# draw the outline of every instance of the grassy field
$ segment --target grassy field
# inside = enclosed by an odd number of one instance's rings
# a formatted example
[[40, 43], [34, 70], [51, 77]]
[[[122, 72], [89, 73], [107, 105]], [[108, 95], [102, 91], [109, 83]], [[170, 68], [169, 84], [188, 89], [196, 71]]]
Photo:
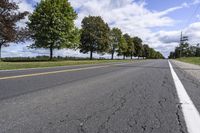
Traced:
[[193, 64], [200, 65], [200, 57], [188, 57], [186, 58], [182, 58], [176, 59], [183, 62], [185, 62]]
[[128, 62], [131, 60], [91, 60], [93, 61], [89, 60], [70, 60], [68, 61], [51, 61], [35, 62], [6, 62], [0, 61], [0, 70], [7, 70], [18, 69], [35, 68], [49, 67], [62, 66], [76, 65], [89, 64], [98, 64], [103, 63], [120, 62]]

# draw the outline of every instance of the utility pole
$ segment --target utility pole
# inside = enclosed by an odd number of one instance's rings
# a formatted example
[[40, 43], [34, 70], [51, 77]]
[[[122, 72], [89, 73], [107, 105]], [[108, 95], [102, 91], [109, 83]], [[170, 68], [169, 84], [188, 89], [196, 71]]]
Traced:
[[182, 56], [182, 52], [181, 54], [182, 51], [181, 46], [183, 42], [182, 43], [183, 38], [182, 31], [181, 32], [180, 42], [179, 51], [180, 49], [179, 53], [180, 51], [179, 55], [180, 57], [179, 58], [183, 57]]
[[182, 57], [182, 52], [183, 48], [182, 50], [182, 45], [189, 40], [189, 37], [187, 36], [183, 36], [182, 30], [181, 32], [180, 43], [180, 47], [179, 45], [180, 49], [180, 57]]
[[182, 37], [183, 39], [182, 30], [181, 33], [180, 42], [180, 46], [182, 43]]

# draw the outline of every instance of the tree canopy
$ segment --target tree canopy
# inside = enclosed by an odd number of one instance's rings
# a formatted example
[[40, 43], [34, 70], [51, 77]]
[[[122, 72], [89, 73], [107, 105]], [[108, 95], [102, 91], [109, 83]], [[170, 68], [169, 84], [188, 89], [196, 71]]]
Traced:
[[70, 4], [67, 0], [43, 0], [38, 4], [37, 4], [36, 8], [31, 16], [29, 17], [30, 23], [28, 23], [29, 28], [32, 34], [32, 36], [31, 36], [35, 41], [35, 43], [31, 45], [31, 48], [45, 48], [50, 49], [50, 59], [52, 59], [53, 53], [53, 49], [69, 48], [73, 48], [76, 47], [75, 44], [77, 44], [78, 38], [78, 30], [75, 26], [74, 21], [77, 17], [76, 13]]
[[[83, 53], [90, 53], [90, 59], [94, 58], [93, 57], [93, 53], [104, 54], [106, 53], [111, 54], [111, 59], [113, 59], [116, 52], [118, 56], [123, 56], [124, 58], [129, 57], [133, 58], [133, 56], [137, 57], [150, 58], [163, 58], [162, 54], [158, 52], [152, 48], [147, 44], [143, 44], [143, 40], [136, 36], [131, 36], [127, 33], [123, 34], [121, 30], [115, 27], [110, 30], [109, 25], [99, 16], [91, 16], [85, 17], [82, 21], [81, 25], [81, 29], [76, 28], [74, 22], [78, 16], [68, 0], [42, 0], [36, 5], [33, 13], [29, 16], [28, 27], [22, 28], [17, 26], [16, 23], [20, 20], [24, 18], [29, 12], [18, 12], [19, 8], [17, 4], [8, 0], [0, 0], [0, 29], [1, 27], [0, 36], [0, 59], [1, 57], [1, 46], [7, 46], [11, 42], [16, 42], [21, 41], [30, 36], [34, 43], [28, 48], [40, 48], [49, 49], [50, 53], [50, 59], [52, 59], [54, 49], [60, 49], [64, 48], [79, 49]], [[170, 53], [172, 57], [195, 55], [200, 55], [200, 48], [190, 46], [187, 44], [182, 44], [181, 46], [176, 48], [175, 52]]]
[[110, 41], [110, 29], [107, 23], [105, 23], [103, 19], [99, 16], [87, 16], [89, 17], [85, 17], [82, 22], [81, 42], [81, 43], [79, 47], [80, 48], [80, 52], [85, 53], [91, 52], [90, 53], [90, 59], [94, 58], [93, 57], [93, 54], [94, 52], [101, 53], [101, 54], [107, 52], [108, 52]]
[[0, 3], [0, 38], [0, 60], [1, 58], [1, 50], [2, 46], [7, 46], [12, 42], [16, 42], [23, 41], [23, 39], [27, 36], [25, 36], [27, 32], [26, 28], [19, 27], [16, 23], [21, 20], [25, 18], [25, 16], [29, 13], [27, 12], [20, 12], [18, 11], [19, 7], [15, 2], [9, 2], [9, 0], [1, 0]]
[[174, 58], [189, 57], [200, 57], [200, 49], [199, 44], [193, 45], [192, 45], [187, 42], [184, 42], [182, 43], [178, 46], [176, 47], [174, 51], [170, 52], [169, 58], [174, 59]]
[[125, 59], [128, 47], [128, 45], [123, 35], [120, 40], [120, 42], [118, 47], [119, 47], [117, 51], [118, 55], [119, 56], [123, 56], [124, 60]]
[[110, 38], [111, 40], [110, 45], [109, 52], [111, 55], [111, 59], [115, 58], [114, 57], [114, 54], [119, 47], [120, 41], [121, 41], [122, 33], [120, 29], [118, 28], [113, 28], [110, 32]]
[[141, 38], [137, 37], [134, 37], [133, 40], [135, 47], [135, 56], [142, 57], [143, 47], [142, 42], [143, 42]]
[[127, 47], [126, 56], [131, 56], [131, 60], [135, 52], [135, 46], [133, 38], [129, 35], [128, 34], [124, 34], [124, 37], [127, 43]]

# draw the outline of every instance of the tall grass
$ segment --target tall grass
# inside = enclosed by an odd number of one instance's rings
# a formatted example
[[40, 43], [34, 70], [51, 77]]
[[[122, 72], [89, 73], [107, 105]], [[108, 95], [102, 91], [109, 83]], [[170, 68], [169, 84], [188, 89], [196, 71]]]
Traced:
[[176, 59], [180, 61], [189, 63], [194, 64], [200, 65], [200, 57], [184, 57], [186, 58], [182, 58]]

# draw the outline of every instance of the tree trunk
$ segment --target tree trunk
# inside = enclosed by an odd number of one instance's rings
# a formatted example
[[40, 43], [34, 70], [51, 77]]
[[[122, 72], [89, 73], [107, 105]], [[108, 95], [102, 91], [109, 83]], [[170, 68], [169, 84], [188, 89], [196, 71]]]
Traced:
[[114, 58], [114, 52], [112, 52], [112, 55], [111, 60], [115, 59]]
[[125, 55], [123, 55], [123, 59], [125, 60]]
[[53, 56], [53, 47], [51, 45], [50, 50], [50, 60], [52, 60]]
[[133, 58], [133, 53], [131, 53], [131, 61]]
[[0, 62], [1, 60], [1, 49], [2, 45], [0, 43]]
[[90, 50], [90, 60], [94, 59], [93, 58], [93, 52], [94, 51]]

